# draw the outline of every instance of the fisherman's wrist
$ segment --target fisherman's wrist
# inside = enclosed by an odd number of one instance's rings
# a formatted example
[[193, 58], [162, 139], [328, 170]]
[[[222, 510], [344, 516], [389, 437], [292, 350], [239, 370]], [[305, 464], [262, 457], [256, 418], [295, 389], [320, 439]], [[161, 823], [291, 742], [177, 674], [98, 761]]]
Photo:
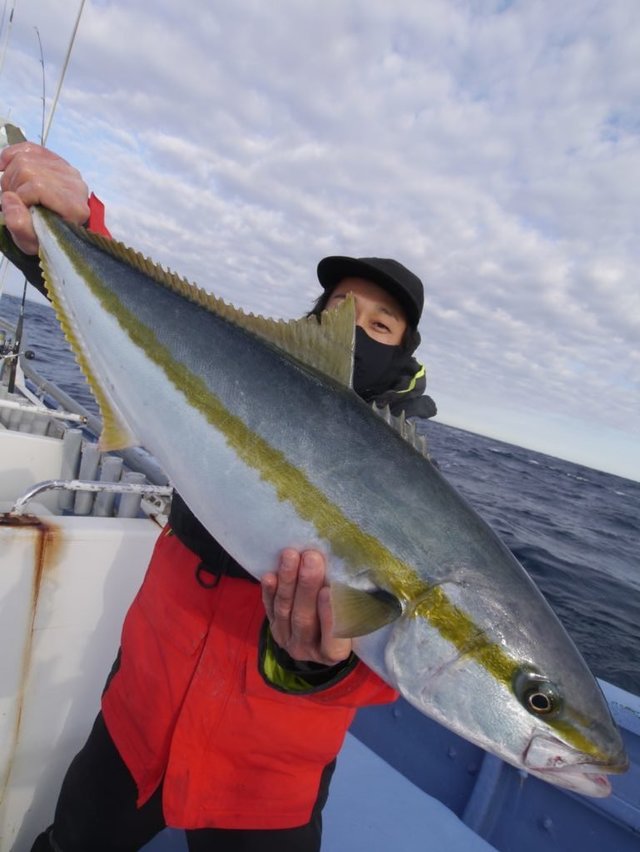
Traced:
[[301, 661], [293, 659], [286, 650], [277, 644], [271, 633], [268, 620], [265, 620], [261, 633], [259, 649], [259, 666], [262, 677], [271, 686], [280, 691], [296, 694], [306, 694], [328, 688], [341, 680], [354, 669], [358, 661], [357, 657], [352, 653], [345, 659], [333, 665], [326, 665], [310, 661]]

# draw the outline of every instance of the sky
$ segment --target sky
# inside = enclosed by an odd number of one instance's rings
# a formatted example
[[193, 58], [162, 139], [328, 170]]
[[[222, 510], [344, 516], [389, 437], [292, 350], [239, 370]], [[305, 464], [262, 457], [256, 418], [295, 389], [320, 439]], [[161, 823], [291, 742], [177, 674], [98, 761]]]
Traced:
[[[418, 356], [427, 366], [428, 392], [437, 402], [441, 422], [640, 481], [640, 2], [636, 0], [390, 0], [219, 0], [86, 0], [47, 145], [77, 167], [107, 206], [107, 223], [114, 236], [243, 308], [271, 316], [299, 317], [320, 292], [315, 273], [318, 259], [333, 254], [397, 258], [422, 278], [427, 293]], [[0, 0], [0, 110], [36, 141], [42, 128], [43, 84], [38, 35], [43, 47], [46, 109], [49, 113], [81, 2], [74, 0]], [[18, 279], [7, 275], [6, 292], [19, 293]]]

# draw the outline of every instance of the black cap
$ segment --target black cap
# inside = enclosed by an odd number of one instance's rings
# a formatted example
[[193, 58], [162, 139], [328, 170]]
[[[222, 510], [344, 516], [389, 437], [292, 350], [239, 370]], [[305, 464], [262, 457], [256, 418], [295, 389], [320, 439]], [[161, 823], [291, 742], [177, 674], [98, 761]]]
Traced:
[[424, 304], [424, 292], [421, 280], [397, 260], [382, 258], [354, 258], [339, 256], [329, 256], [319, 262], [317, 269], [318, 278], [324, 289], [330, 291], [338, 285], [344, 278], [353, 277], [363, 278], [377, 284], [396, 298], [406, 313], [410, 326], [417, 328]]

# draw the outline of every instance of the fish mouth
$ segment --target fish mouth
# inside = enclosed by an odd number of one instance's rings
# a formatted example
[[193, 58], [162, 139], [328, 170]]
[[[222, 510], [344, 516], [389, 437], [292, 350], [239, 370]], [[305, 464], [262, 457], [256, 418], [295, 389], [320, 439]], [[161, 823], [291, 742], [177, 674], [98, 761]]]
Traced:
[[612, 787], [607, 775], [601, 774], [591, 770], [587, 771], [581, 771], [577, 768], [550, 770], [527, 770], [530, 774], [544, 781], [582, 795], [598, 798], [606, 798], [612, 793]]
[[611, 774], [623, 774], [629, 767], [629, 759], [622, 749], [612, 757], [601, 759], [577, 750], [570, 749], [563, 741], [547, 735], [539, 735], [532, 738], [523, 756], [523, 766], [527, 772], [548, 782], [588, 796], [603, 798], [611, 794], [611, 784], [607, 776]]

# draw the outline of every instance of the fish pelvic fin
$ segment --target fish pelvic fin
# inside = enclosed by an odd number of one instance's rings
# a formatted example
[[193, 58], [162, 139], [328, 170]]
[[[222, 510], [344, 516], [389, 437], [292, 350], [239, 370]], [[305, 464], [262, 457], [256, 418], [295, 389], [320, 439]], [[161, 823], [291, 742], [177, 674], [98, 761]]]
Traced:
[[394, 621], [402, 615], [403, 610], [399, 599], [394, 595], [382, 589], [367, 590], [357, 589], [341, 583], [332, 583], [331, 588], [331, 596], [333, 616], [333, 635], [338, 638], [351, 638], [368, 634]]
[[[69, 227], [82, 239], [91, 243], [163, 286], [209, 311], [255, 335], [304, 365], [332, 379], [343, 386], [352, 387], [353, 355], [355, 343], [355, 303], [353, 297], [348, 297], [338, 308], [324, 313], [320, 324], [315, 316], [290, 321], [267, 318], [243, 311], [170, 270], [165, 269], [140, 253], [122, 243], [65, 223], [60, 223], [60, 227]], [[50, 225], [52, 215], [46, 210], [46, 215]]]

